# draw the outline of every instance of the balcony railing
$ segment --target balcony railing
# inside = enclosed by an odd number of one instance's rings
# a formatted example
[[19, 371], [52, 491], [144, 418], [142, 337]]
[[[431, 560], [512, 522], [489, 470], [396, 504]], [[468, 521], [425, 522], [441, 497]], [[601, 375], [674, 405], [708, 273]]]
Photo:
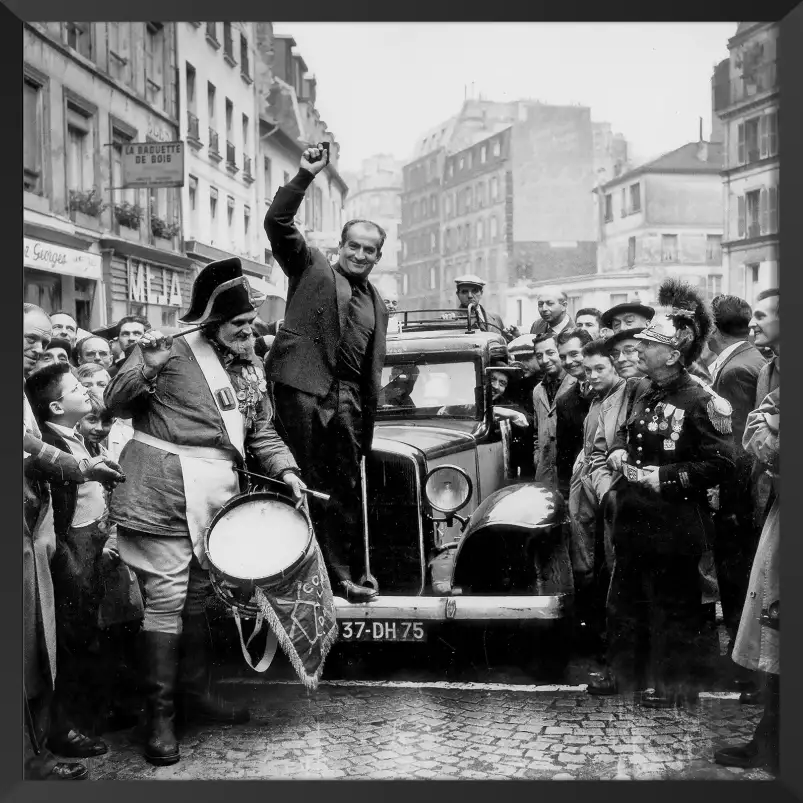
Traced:
[[190, 111], [187, 112], [188, 118], [188, 138], [200, 142], [199, 121], [198, 117]]
[[215, 156], [220, 157], [219, 144], [219, 136], [217, 132], [210, 127], [208, 130], [209, 136], [209, 154]]

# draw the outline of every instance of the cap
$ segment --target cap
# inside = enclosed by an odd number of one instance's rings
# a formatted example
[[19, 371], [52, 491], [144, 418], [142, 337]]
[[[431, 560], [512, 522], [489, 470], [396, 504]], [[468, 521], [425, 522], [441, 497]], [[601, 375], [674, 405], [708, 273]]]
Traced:
[[487, 282], [475, 274], [467, 274], [455, 278], [455, 283], [457, 287], [464, 285], [476, 286], [482, 288], [483, 288]]
[[508, 345], [508, 351], [511, 355], [515, 353], [522, 354], [529, 354], [531, 357], [534, 353], [534, 343], [535, 335], [529, 334], [527, 335], [522, 335], [512, 340]]
[[613, 316], [629, 312], [633, 312], [646, 318], [648, 321], [652, 319], [655, 313], [655, 309], [649, 306], [644, 305], [639, 302], [626, 302], [617, 305], [607, 310], [602, 314], [601, 319], [602, 325], [607, 328], [612, 328], [612, 322]]

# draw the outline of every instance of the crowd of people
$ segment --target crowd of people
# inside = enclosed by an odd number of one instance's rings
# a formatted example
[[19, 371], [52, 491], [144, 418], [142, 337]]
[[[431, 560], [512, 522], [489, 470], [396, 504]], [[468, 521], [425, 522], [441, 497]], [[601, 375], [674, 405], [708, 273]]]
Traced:
[[[334, 265], [308, 246], [292, 222], [308, 188], [327, 161], [324, 150], [310, 147], [303, 154], [298, 175], [278, 191], [265, 219], [266, 232], [289, 284], [285, 318], [270, 325], [261, 322], [238, 259], [215, 261], [199, 272], [184, 322], [198, 330], [167, 336], [136, 315], [101, 330], [84, 333], [70, 314], [23, 307], [24, 436], [25, 764], [28, 778], [78, 780], [89, 774], [78, 759], [105, 754], [104, 731], [138, 723], [146, 759], [159, 767], [180, 761], [179, 726], [192, 720], [241, 724], [250, 717], [213, 694], [205, 606], [211, 590], [203, 538], [216, 512], [244, 489], [243, 465], [284, 486], [284, 495], [309, 512], [328, 576], [347, 600], [369, 603], [377, 589], [362, 583], [360, 462], [370, 450], [387, 339], [396, 312], [366, 279], [381, 256], [386, 232], [369, 220], [347, 222]], [[457, 279], [458, 312], [476, 304], [482, 326], [503, 332], [511, 358], [488, 368], [495, 415], [511, 422], [513, 467], [519, 480], [544, 483], [564, 495], [569, 513], [566, 531], [574, 572], [580, 642], [604, 655], [605, 672], [588, 683], [592, 695], [640, 691], [644, 706], [663, 708], [693, 703], [705, 678], [700, 659], [715, 649], [710, 586], [715, 574], [733, 661], [743, 669], [732, 678], [747, 703], [764, 702], [765, 715], [751, 744], [720, 751], [716, 760], [742, 767], [777, 762], [778, 717], [777, 470], [779, 405], [779, 292], [765, 290], [753, 303], [720, 295], [708, 306], [689, 286], [670, 280], [661, 289], [662, 314], [640, 303], [568, 314], [565, 294], [550, 288], [539, 299], [540, 320], [524, 335], [481, 307], [483, 279], [472, 275]], [[331, 497], [326, 502], [308, 498], [308, 486]]]
[[[566, 537], [575, 583], [576, 646], [598, 656], [605, 668], [589, 677], [588, 692], [597, 696], [637, 691], [641, 704], [650, 708], [672, 708], [696, 703], [700, 689], [716, 675], [739, 692], [742, 704], [764, 704], [765, 714], [752, 742], [716, 752], [716, 762], [741, 767], [778, 764], [778, 561], [779, 290], [759, 292], [752, 308], [745, 299], [721, 294], [707, 304], [693, 286], [668, 279], [659, 290], [660, 312], [639, 302], [621, 303], [604, 312], [589, 307], [569, 316], [566, 295], [558, 288], [544, 289], [538, 300], [539, 319], [525, 336], [504, 325], [496, 314], [480, 313], [484, 328], [505, 334], [510, 359], [488, 368], [495, 416], [511, 422], [511, 455], [519, 481], [536, 481], [560, 492], [567, 504]], [[463, 307], [468, 283], [470, 301], [481, 306], [483, 279], [470, 274], [457, 279], [459, 304]], [[729, 641], [726, 659], [720, 661], [715, 601], [719, 600]]]

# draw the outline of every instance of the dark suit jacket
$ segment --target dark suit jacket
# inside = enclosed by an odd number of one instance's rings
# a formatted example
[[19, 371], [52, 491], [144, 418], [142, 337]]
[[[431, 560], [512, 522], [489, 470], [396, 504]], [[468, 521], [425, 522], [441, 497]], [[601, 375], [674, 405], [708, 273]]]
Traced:
[[[537, 335], [544, 333], [551, 329], [551, 326], [548, 324], [539, 316], [538, 320], [535, 321], [531, 327], [530, 334]], [[566, 313], [567, 325], [560, 331], [564, 331], [575, 327], [575, 322], [568, 313]]]
[[733, 409], [731, 418], [734, 443], [738, 446], [740, 451], [748, 414], [755, 408], [756, 389], [759, 375], [766, 362], [756, 347], [748, 342], [743, 342], [731, 353], [720, 368], [712, 385], [714, 391], [729, 401]]
[[[335, 377], [339, 342], [350, 295], [348, 281], [338, 275], [321, 252], [308, 247], [303, 236], [292, 223], [312, 179], [312, 175], [302, 170], [289, 184], [279, 189], [266, 215], [264, 226], [275, 258], [289, 280], [285, 315], [267, 358], [266, 369], [269, 380], [321, 398], [328, 394]], [[374, 302], [375, 326], [368, 348], [368, 366], [361, 385], [363, 408], [363, 454], [370, 451], [382, 370], [386, 351], [387, 310], [377, 289], [369, 283], [368, 287]]]
[[[77, 483], [66, 480], [58, 481], [51, 479], [50, 484], [51, 497], [53, 506], [54, 529], [57, 536], [64, 536], [69, 532], [75, 512], [77, 499]], [[46, 443], [69, 455], [70, 451], [68, 446], [62, 437], [45, 424], [42, 433], [42, 440]]]

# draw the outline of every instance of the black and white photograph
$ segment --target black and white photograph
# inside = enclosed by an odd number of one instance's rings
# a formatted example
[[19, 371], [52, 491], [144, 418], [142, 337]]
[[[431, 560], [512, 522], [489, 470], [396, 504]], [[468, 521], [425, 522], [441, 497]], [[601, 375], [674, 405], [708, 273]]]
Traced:
[[[780, 772], [780, 22], [23, 22], [23, 768], [25, 780], [776, 780]], [[783, 82], [790, 107], [802, 98]]]

